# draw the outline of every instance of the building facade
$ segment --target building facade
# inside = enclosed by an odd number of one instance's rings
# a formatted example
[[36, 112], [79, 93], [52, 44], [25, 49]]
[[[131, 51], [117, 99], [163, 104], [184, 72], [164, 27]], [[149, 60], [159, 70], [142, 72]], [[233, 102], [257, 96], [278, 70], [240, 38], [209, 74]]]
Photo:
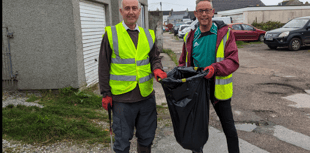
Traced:
[[[102, 36], [105, 32], [104, 27], [114, 25], [123, 20], [119, 12], [121, 0], [25, 0], [21, 1], [11, 0], [2, 0], [3, 11], [2, 32], [2, 58], [3, 62], [2, 73], [2, 80], [7, 81], [14, 80], [18, 89], [22, 90], [37, 89], [57, 89], [70, 86], [77, 88], [81, 88], [93, 85], [98, 82], [98, 59]], [[147, 0], [139, 0], [142, 10], [138, 23], [140, 26], [148, 28], [148, 13]]]
[[262, 23], [260, 22], [274, 21], [278, 21], [282, 23], [285, 23], [292, 19], [299, 17], [308, 16], [310, 15], [310, 6], [304, 5], [300, 6], [275, 6], [255, 7], [249, 7], [238, 9], [223, 11], [218, 12], [219, 17], [220, 16], [227, 17], [232, 17], [233, 23], [243, 23], [252, 24], [253, 22]]

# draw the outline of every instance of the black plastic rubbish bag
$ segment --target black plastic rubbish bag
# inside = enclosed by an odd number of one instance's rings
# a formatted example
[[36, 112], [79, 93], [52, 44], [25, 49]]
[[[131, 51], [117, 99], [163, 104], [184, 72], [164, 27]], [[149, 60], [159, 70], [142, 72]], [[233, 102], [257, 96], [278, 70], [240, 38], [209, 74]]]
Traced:
[[209, 94], [208, 80], [203, 77], [209, 72], [204, 71], [203, 68], [185, 67], [175, 67], [174, 69], [167, 73], [167, 78], [160, 81], [164, 90], [167, 102], [173, 125], [174, 130], [174, 134], [178, 143], [185, 149], [187, 149], [199, 152], [207, 141], [209, 135], [208, 131], [209, 115]]

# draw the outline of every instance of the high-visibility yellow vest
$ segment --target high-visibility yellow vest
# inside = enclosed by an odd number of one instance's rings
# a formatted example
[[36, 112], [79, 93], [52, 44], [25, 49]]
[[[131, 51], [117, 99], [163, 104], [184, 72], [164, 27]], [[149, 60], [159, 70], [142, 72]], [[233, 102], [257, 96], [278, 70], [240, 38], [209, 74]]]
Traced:
[[[232, 74], [231, 74], [227, 76], [216, 76], [215, 79], [215, 90], [214, 95], [216, 99], [221, 100], [227, 100], [231, 98], [233, 94], [233, 89]], [[216, 62], [220, 62], [224, 60], [224, 51], [226, 43], [229, 37], [230, 31], [230, 29], [228, 29], [228, 31], [226, 34], [222, 39], [219, 46], [218, 47], [216, 55]], [[188, 33], [186, 33], [184, 37], [184, 41], [186, 45], [188, 37]], [[188, 52], [186, 46], [186, 65], [187, 67], [188, 56]]]
[[130, 36], [122, 24], [120, 23], [115, 26], [109, 26], [105, 27], [105, 31], [107, 32], [109, 43], [112, 50], [111, 59], [111, 64], [109, 86], [110, 84], [112, 95], [118, 95], [126, 93], [134, 89], [138, 83], [140, 92], [143, 97], [147, 97], [153, 90], [153, 76], [150, 63], [149, 56], [149, 52], [153, 47], [155, 40], [155, 35], [153, 30], [144, 29], [139, 27], [138, 43], [136, 48]]

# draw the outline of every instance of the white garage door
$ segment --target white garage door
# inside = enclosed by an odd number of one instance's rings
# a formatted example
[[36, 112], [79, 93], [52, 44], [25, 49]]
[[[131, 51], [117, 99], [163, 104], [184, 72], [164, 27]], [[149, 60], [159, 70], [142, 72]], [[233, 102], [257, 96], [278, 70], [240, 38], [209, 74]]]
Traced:
[[102, 35], [103, 35], [105, 31], [104, 29], [106, 25], [105, 16], [105, 12], [104, 5], [92, 2], [84, 1], [80, 1], [80, 16], [82, 32], [83, 53], [84, 57], [84, 61], [85, 73], [87, 85], [88, 86], [92, 85], [98, 82], [98, 66], [99, 52], [102, 39]]

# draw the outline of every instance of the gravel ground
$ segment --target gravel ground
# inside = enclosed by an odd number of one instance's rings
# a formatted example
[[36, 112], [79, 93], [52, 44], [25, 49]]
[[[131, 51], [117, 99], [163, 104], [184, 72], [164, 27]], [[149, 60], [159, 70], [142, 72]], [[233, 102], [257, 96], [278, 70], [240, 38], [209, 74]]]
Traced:
[[[47, 145], [43, 144], [25, 144], [22, 142], [2, 139], [2, 153], [8, 153], [12, 152], [21, 153], [26, 152], [37, 153], [41, 152], [48, 153], [104, 153], [111, 152], [110, 146], [106, 147], [102, 144], [98, 144], [78, 143], [74, 142], [66, 141], [59, 142]], [[35, 102], [26, 102], [27, 98], [26, 97], [27, 93], [20, 92], [11, 92], [11, 93], [4, 91], [2, 97], [2, 106], [3, 108], [10, 104], [16, 105], [35, 106], [42, 108], [45, 106], [40, 105]], [[172, 126], [171, 121], [168, 117], [158, 120], [158, 129], [157, 127], [155, 138], [153, 142], [153, 147], [156, 146], [156, 142], [162, 137], [160, 134], [166, 126]], [[137, 147], [137, 139], [135, 135], [131, 141], [130, 153], [137, 153], [136, 149]], [[98, 122], [94, 121], [100, 126], [109, 127], [109, 124], [105, 122]], [[28, 93], [29, 94], [34, 94], [37, 96], [41, 96], [40, 93], [34, 93]], [[167, 116], [167, 112], [163, 113]]]

